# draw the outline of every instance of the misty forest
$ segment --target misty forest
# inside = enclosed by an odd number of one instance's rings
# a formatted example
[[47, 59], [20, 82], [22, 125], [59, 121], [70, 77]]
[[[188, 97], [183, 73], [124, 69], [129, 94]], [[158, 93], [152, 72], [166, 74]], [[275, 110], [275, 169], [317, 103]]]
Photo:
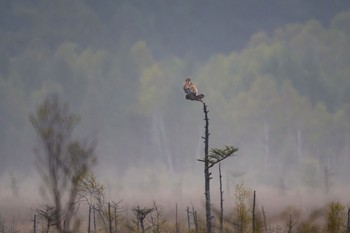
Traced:
[[[69, 233], [73, 232], [106, 233], [128, 232], [219, 233], [229, 232], [246, 233], [300, 233], [350, 233], [350, 2], [346, 0], [275, 0], [219, 1], [181, 0], [177, 1], [157, 0], [78, 0], [74, 1], [2, 0], [0, 7], [0, 233], [45, 232]], [[205, 97], [200, 101], [186, 99], [182, 84], [188, 76]]]

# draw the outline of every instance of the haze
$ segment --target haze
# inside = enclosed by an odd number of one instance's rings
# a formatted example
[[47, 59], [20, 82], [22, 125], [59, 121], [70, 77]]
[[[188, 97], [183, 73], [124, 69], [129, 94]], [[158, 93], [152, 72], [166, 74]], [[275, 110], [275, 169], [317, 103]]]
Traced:
[[[27, 117], [51, 93], [57, 93], [82, 119], [75, 136], [84, 140], [96, 139], [98, 164], [94, 171], [99, 181], [106, 186], [108, 197], [116, 201], [122, 199], [131, 203], [143, 200], [162, 200], [172, 204], [176, 201], [186, 204], [203, 200], [203, 165], [196, 160], [202, 156], [204, 123], [201, 103], [186, 101], [181, 85], [187, 75], [191, 77], [205, 97], [209, 110], [211, 148], [232, 145], [239, 147], [238, 155], [223, 162], [226, 200], [233, 194], [233, 185], [243, 182], [247, 187], [271, 194], [265, 196], [265, 201], [291, 193], [291, 199], [310, 200], [309, 191], [324, 194], [325, 198], [339, 199], [347, 193], [341, 187], [348, 187], [350, 155], [350, 2], [346, 0], [312, 0], [262, 1], [258, 0], [238, 1], [234, 0], [208, 1], [191, 0], [169, 1], [154, 0], [146, 1], [79, 1], [0, 1], [0, 203], [4, 206], [9, 199], [32, 208], [32, 203], [40, 202], [40, 178], [36, 171], [34, 150], [40, 143]], [[216, 188], [218, 176], [213, 169], [213, 193]], [[329, 180], [324, 180], [327, 173]]]

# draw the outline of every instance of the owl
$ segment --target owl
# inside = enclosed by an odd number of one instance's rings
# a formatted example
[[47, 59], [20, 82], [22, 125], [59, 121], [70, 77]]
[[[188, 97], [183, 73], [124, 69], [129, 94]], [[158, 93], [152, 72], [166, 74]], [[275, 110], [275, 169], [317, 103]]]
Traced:
[[185, 97], [186, 99], [194, 101], [194, 100], [203, 102], [202, 101], [202, 98], [204, 98], [204, 95], [202, 94], [198, 94], [198, 90], [195, 85], [194, 85], [189, 77], [188, 76], [182, 86], [184, 91], [185, 91], [186, 95]]

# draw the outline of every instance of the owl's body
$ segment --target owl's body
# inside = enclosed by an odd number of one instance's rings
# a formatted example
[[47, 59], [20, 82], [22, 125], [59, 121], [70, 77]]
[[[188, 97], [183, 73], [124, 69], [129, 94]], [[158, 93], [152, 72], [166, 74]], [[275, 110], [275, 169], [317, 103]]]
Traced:
[[202, 94], [198, 94], [198, 90], [194, 84], [192, 82], [190, 78], [186, 78], [186, 79], [182, 86], [186, 94], [185, 98], [189, 100], [203, 101], [202, 100], [203, 97], [204, 99], [204, 95]]

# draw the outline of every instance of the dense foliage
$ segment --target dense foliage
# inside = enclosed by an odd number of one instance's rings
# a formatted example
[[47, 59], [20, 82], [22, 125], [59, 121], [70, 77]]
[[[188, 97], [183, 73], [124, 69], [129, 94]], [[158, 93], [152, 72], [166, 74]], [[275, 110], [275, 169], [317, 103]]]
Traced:
[[[54, 92], [64, 97], [84, 119], [80, 132], [98, 135], [99, 143], [100, 165], [120, 166], [117, 172], [123, 173], [131, 163], [135, 166], [157, 160], [172, 170], [183, 171], [192, 166], [201, 152], [200, 147], [201, 125], [200, 106], [184, 101], [181, 84], [185, 76], [191, 75], [201, 91], [206, 95], [205, 100], [211, 109], [213, 138], [212, 147], [234, 144], [241, 148], [242, 157], [238, 165], [249, 171], [251, 163], [259, 166], [252, 175], [263, 174], [258, 179], [276, 183], [280, 182], [263, 172], [273, 169], [283, 177], [288, 174], [295, 178], [289, 168], [296, 164], [298, 179], [308, 185], [315, 184], [324, 167], [336, 169], [339, 180], [346, 177], [346, 171], [349, 164], [350, 124], [350, 28], [350, 12], [343, 12], [335, 16], [331, 22], [324, 23], [314, 20], [280, 27], [271, 32], [261, 32], [254, 34], [242, 49], [213, 54], [206, 59], [196, 57], [190, 53], [183, 56], [154, 56], [154, 51], [158, 51], [156, 37], [150, 36], [159, 29], [157, 24], [152, 28], [152, 17], [138, 8], [136, 4], [123, 2], [109, 9], [103, 7], [93, 11], [92, 3], [87, 4], [77, 1], [68, 8], [62, 3], [38, 3], [33, 6], [12, 3], [7, 14], [13, 21], [13, 28], [8, 28], [5, 21], [0, 46], [1, 55], [0, 86], [0, 115], [2, 173], [5, 166], [27, 168], [28, 152], [33, 144], [32, 133], [27, 117], [29, 112], [49, 93]], [[128, 29], [123, 28], [124, 12], [127, 8], [136, 22], [128, 22]], [[24, 162], [13, 162], [13, 156]], [[138, 23], [144, 18], [143, 24]]]

